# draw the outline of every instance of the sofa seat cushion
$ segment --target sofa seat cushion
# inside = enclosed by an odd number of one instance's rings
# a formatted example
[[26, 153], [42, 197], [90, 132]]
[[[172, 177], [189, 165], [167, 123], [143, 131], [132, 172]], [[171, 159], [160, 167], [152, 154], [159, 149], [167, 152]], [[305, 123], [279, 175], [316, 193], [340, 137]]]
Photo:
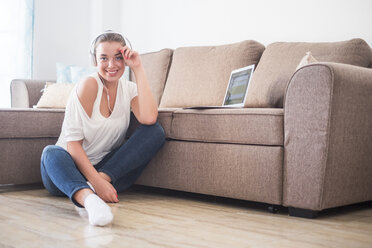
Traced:
[[271, 109], [239, 108], [227, 109], [210, 109], [206, 110], [180, 109], [173, 112], [173, 118], [170, 138], [178, 140], [208, 142], [214, 142], [257, 145], [274, 145], [283, 146], [283, 113], [283, 109]]
[[46, 110], [42, 109], [21, 109], [14, 108], [10, 109], [1, 109], [0, 112], [1, 125], [0, 132], [0, 138], [52, 138], [59, 137], [61, 130], [62, 124], [64, 117], [64, 109], [50, 109]]
[[186, 107], [204, 105], [219, 105], [223, 102], [230, 75], [232, 70], [247, 66], [253, 64], [257, 64], [264, 50], [264, 46], [258, 42], [250, 40], [232, 44], [217, 46], [189, 47], [182, 47], [174, 50], [172, 62], [160, 106], [161, 108], [170, 107]]
[[267, 46], [254, 73], [250, 84], [245, 107], [259, 108], [261, 107], [274, 108], [283, 108], [283, 100], [286, 88], [290, 79], [296, 70], [296, 68], [305, 54], [310, 51], [314, 58], [320, 62], [332, 62], [348, 64], [364, 67], [368, 67], [371, 62], [372, 56], [372, 51], [368, 44], [363, 39], [353, 39], [348, 41], [334, 42], [311, 43], [305, 42], [279, 42], [273, 43]]

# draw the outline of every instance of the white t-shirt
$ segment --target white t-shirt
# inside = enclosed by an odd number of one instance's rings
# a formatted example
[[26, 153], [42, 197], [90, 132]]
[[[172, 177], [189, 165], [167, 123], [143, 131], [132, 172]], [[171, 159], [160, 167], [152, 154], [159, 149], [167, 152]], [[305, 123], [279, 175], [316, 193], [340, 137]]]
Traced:
[[66, 107], [65, 115], [60, 136], [56, 144], [67, 150], [67, 142], [72, 141], [83, 140], [82, 146], [85, 151], [88, 158], [94, 166], [101, 161], [103, 157], [123, 143], [130, 121], [130, 102], [137, 94], [137, 85], [134, 83], [125, 79], [120, 79], [118, 85], [115, 105], [112, 114], [107, 118], [101, 115], [100, 106], [103, 89], [103, 83], [96, 72], [90, 76], [95, 78], [98, 85], [98, 90], [96, 99], [94, 103], [91, 118], [87, 115], [78, 98], [77, 91], [77, 85], [72, 91], [70, 98]]

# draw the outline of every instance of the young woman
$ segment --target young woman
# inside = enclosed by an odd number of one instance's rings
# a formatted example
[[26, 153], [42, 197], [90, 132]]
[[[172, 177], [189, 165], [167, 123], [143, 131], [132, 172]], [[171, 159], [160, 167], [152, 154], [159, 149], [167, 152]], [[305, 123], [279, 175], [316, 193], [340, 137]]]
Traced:
[[[165, 141], [164, 129], [156, 122], [158, 117], [157, 105], [153, 97], [138, 53], [130, 49], [121, 34], [113, 32], [104, 32], [93, 41], [91, 54], [98, 71], [85, 79], [74, 88], [67, 105], [61, 133], [56, 145], [47, 146], [43, 151], [41, 159], [41, 171], [43, 184], [52, 195], [67, 195], [77, 207], [86, 209], [90, 224], [103, 226], [112, 222], [113, 216], [111, 209], [106, 203], [119, 203], [117, 192], [121, 192], [133, 184], [151, 159], [163, 145]], [[125, 140], [126, 134], [129, 124], [131, 109], [141, 125], [126, 142]], [[135, 76], [137, 83], [121, 79], [126, 65], [130, 67]]]

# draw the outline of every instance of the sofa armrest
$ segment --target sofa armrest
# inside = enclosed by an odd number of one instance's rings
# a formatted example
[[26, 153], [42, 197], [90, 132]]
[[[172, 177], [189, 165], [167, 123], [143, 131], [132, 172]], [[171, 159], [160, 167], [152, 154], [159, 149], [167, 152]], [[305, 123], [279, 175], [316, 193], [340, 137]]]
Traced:
[[283, 202], [285, 206], [317, 211], [323, 209], [372, 200], [372, 77], [372, 69], [343, 64], [329, 63], [318, 63], [309, 65], [298, 70], [291, 79], [287, 88], [284, 105], [284, 131], [285, 135], [284, 148], [284, 163]]
[[44, 87], [46, 82], [56, 82], [52, 80], [38, 80], [18, 79], [14, 79], [11, 83], [11, 107], [16, 108], [31, 108], [36, 105], [42, 94], [41, 91]]

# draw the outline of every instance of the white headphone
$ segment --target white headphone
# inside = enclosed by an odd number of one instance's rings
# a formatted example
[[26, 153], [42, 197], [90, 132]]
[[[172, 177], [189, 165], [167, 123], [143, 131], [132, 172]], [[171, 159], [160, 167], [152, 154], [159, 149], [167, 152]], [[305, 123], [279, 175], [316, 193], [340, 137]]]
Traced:
[[101, 35], [106, 34], [113, 33], [111, 34], [116, 34], [120, 35], [123, 39], [126, 45], [128, 45], [131, 50], [132, 48], [132, 47], [131, 43], [128, 38], [127, 38], [121, 34], [117, 32], [111, 30], [107, 30], [96, 36], [96, 37], [92, 42], [90, 50], [90, 55], [92, 63], [95, 66], [97, 66], [97, 62], [95, 56], [95, 46], [98, 39]]

